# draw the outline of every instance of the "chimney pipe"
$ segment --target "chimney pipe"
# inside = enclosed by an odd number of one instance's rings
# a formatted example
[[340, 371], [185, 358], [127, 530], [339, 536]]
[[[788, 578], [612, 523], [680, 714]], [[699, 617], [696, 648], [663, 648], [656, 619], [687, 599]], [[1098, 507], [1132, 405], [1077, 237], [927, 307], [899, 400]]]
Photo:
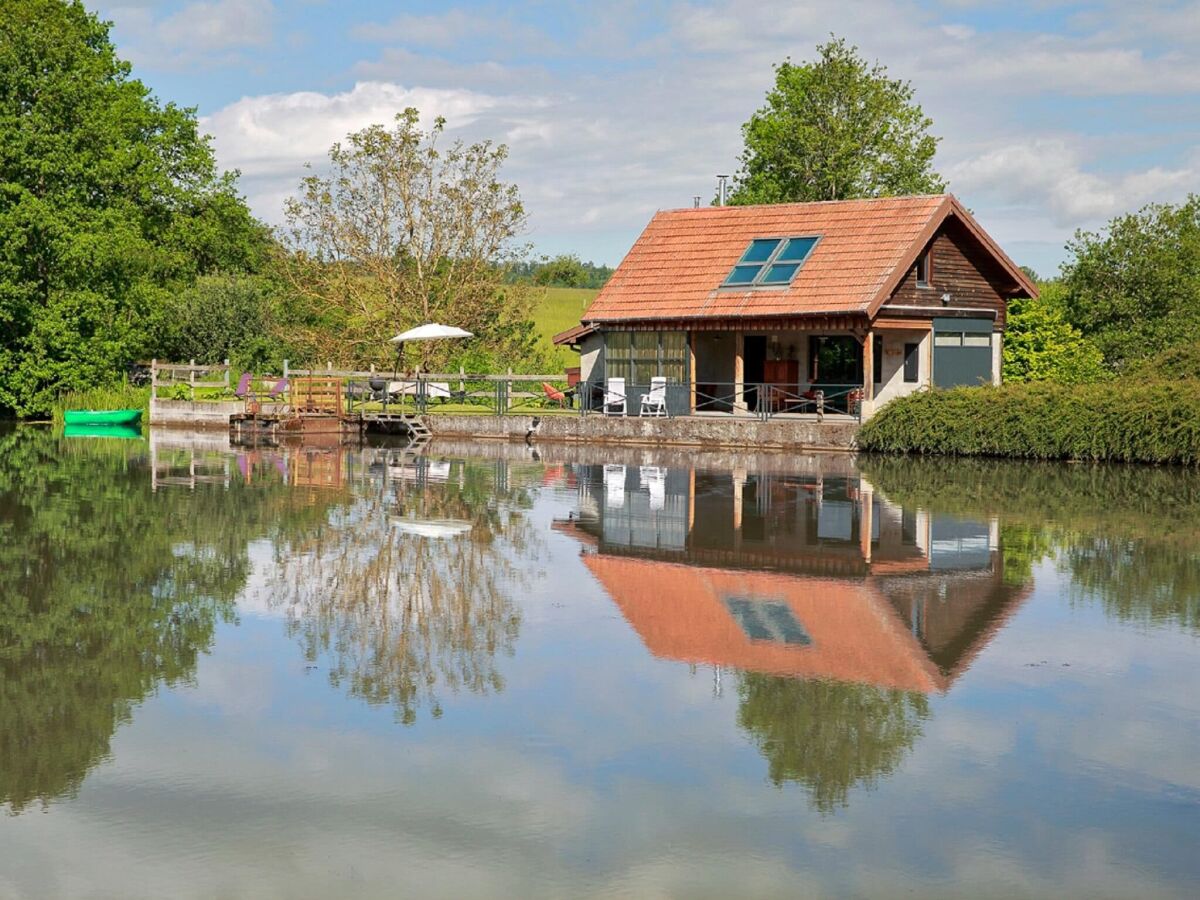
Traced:
[[701, 204], [701, 195], [694, 195], [693, 200], [693, 208], [699, 208]]
[[727, 198], [727, 180], [730, 176], [726, 174], [717, 174], [718, 184], [718, 206], [725, 206]]

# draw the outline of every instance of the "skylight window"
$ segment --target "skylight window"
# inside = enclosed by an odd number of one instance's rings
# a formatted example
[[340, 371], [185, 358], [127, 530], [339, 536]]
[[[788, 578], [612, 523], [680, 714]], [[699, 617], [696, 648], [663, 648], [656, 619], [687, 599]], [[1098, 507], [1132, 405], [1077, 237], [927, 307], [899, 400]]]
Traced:
[[790, 284], [796, 273], [801, 267], [818, 241], [818, 237], [792, 237], [788, 238], [761, 238], [753, 240], [723, 283], [724, 287], [753, 287], [757, 286], [780, 287]]

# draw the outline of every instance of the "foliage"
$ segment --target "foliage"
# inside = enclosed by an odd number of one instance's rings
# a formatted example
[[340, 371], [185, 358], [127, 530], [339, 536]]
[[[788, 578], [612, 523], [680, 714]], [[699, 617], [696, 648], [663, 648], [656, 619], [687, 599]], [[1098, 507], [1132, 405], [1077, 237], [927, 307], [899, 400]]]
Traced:
[[[465, 145], [460, 141], [443, 150], [438, 144], [446, 123], [440, 117], [428, 133], [420, 128], [418, 110], [411, 108], [396, 116], [393, 128], [375, 125], [351, 134], [329, 150], [330, 177], [308, 176], [285, 206], [286, 225], [279, 234], [286, 250], [281, 266], [296, 296], [294, 316], [282, 323], [286, 333], [313, 358], [384, 364], [393, 359], [388, 339], [401, 330], [432, 321], [465, 328], [476, 335], [475, 343], [501, 356], [520, 359], [532, 350], [531, 296], [525, 286], [503, 283], [504, 267], [525, 251], [514, 243], [526, 220], [516, 186], [498, 180], [508, 149], [488, 142]], [[460, 348], [449, 342], [423, 342], [410, 349], [406, 365], [419, 361], [424, 369], [443, 367]]]
[[160, 103], [115, 54], [106, 26], [77, 3], [64, 0], [24, 0], [0, 5], [0, 408], [27, 414], [48, 411], [57, 392], [111, 382], [134, 360], [150, 352], [163, 326], [166, 297], [201, 274], [219, 270], [241, 271], [256, 267], [265, 252], [265, 235], [235, 192], [232, 175], [218, 176], [208, 139], [199, 134], [194, 110]]
[[1200, 381], [1182, 382], [1126, 380], [1069, 386], [1046, 383], [1016, 384], [919, 392], [891, 401], [859, 429], [858, 446], [866, 451], [953, 455], [1193, 464], [1200, 462]]
[[552, 259], [543, 258], [536, 260], [519, 261], [511, 265], [506, 278], [512, 281], [520, 281], [527, 280], [537, 285], [552, 287], [590, 289], [596, 290], [604, 286], [611, 277], [614, 271], [612, 267], [591, 262], [581, 262], [577, 255], [560, 255]]
[[274, 337], [272, 306], [275, 300], [275, 287], [268, 279], [258, 276], [228, 276], [203, 276], [192, 287], [177, 294], [168, 301], [168, 327], [162, 350], [163, 358], [176, 361], [192, 360], [204, 364], [219, 364], [228, 358], [236, 367], [248, 370], [279, 369], [286, 353], [280, 341]]
[[738, 725], [749, 732], [768, 761], [770, 780], [778, 786], [785, 781], [797, 781], [807, 787], [815, 807], [826, 814], [847, 805], [848, 792], [857, 784], [870, 787], [895, 770], [920, 735], [929, 713], [927, 698], [918, 693], [873, 686], [816, 679], [797, 679], [744, 672], [739, 679]]
[[1097, 344], [1109, 366], [1120, 372], [1138, 360], [1160, 352], [1175, 344], [1200, 340], [1200, 195], [1192, 195], [1181, 205], [1158, 204], [1111, 220], [1104, 233], [1078, 232], [1067, 248], [1074, 256], [1063, 268], [1063, 302], [1067, 320]]
[[1133, 367], [1129, 377], [1147, 379], [1192, 379], [1200, 377], [1200, 339], [1178, 344], [1153, 356], [1137, 362]]
[[817, 60], [796, 65], [787, 60], [776, 67], [775, 87], [767, 94], [766, 103], [742, 126], [745, 147], [730, 202], [737, 205], [826, 200], [943, 192], [946, 182], [931, 168], [938, 140], [928, 133], [932, 123], [915, 101], [911, 84], [888, 77], [884, 66], [867, 64], [855, 47], [836, 37], [817, 47]]
[[1006, 328], [1003, 338], [1002, 379], [1007, 382], [1049, 381], [1066, 384], [1088, 383], [1100, 380], [1106, 376], [1102, 355], [1096, 347], [1067, 322], [1057, 301], [1058, 285], [1043, 285], [1040, 298], [1018, 298], [1009, 301]]

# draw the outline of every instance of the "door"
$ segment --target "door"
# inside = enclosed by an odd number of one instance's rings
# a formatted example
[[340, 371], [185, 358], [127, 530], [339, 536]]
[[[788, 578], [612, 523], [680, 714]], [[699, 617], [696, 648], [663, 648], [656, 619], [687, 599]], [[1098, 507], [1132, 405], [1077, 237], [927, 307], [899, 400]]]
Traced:
[[970, 319], [934, 318], [933, 323], [933, 384], [938, 387], [974, 386], [991, 383], [992, 361], [993, 322], [989, 319]]
[[747, 408], [752, 411], [758, 411], [758, 385], [764, 382], [764, 371], [766, 358], [767, 342], [766, 336], [758, 335], [748, 335], [744, 337], [743, 350], [744, 357], [743, 376], [745, 385], [755, 385], [746, 389], [744, 395]]

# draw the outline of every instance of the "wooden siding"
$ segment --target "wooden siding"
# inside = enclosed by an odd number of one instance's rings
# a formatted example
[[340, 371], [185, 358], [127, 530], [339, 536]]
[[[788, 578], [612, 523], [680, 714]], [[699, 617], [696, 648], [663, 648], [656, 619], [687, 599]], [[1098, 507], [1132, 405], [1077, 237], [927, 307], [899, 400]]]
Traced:
[[930, 307], [941, 307], [941, 295], [948, 291], [952, 296], [950, 308], [972, 308], [995, 313], [996, 328], [1002, 331], [1005, 326], [1007, 292], [1013, 290], [1012, 280], [1000, 267], [986, 250], [980, 247], [963, 226], [950, 219], [929, 244], [932, 248], [932, 271], [930, 287], [917, 287], [915, 267], [909, 271], [881, 309], [882, 314], [892, 305]]

